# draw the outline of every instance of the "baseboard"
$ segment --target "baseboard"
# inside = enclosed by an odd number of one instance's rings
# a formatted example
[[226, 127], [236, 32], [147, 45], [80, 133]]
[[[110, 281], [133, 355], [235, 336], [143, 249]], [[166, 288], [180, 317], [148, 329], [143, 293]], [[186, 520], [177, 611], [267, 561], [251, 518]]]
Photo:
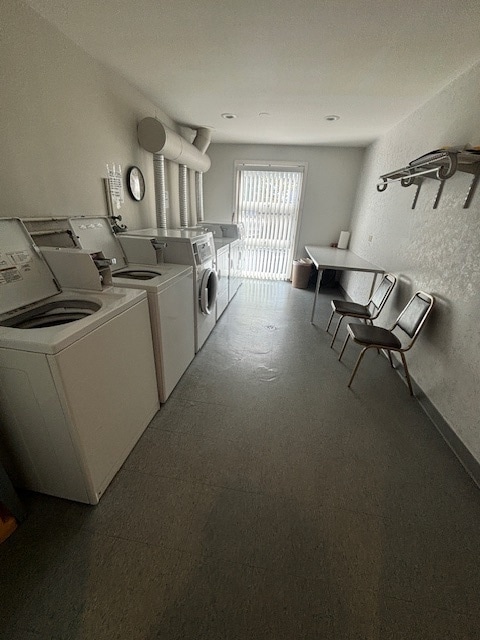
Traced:
[[[459, 461], [480, 489], [480, 462], [473, 455], [455, 432], [452, 427], [430, 400], [420, 386], [410, 374], [414, 397], [418, 402], [425, 413]], [[407, 383], [404, 373], [402, 363], [392, 354], [395, 365], [395, 370], [407, 387]], [[382, 355], [388, 359], [387, 353], [382, 351]]]
[[413, 388], [416, 399], [424, 411], [462, 465], [472, 478], [476, 484], [480, 489], [480, 463], [472, 454], [455, 432], [452, 427], [434, 405], [413, 378], [411, 378]]
[[[475, 483], [480, 489], [480, 462], [473, 455], [455, 432], [452, 427], [429, 399], [422, 389], [410, 375], [415, 398], [419, 403], [425, 413]], [[401, 362], [394, 355], [395, 370], [407, 386]], [[346, 300], [351, 300], [351, 299], [340, 284], [341, 290]], [[382, 353], [387, 359], [387, 354], [383, 352]]]

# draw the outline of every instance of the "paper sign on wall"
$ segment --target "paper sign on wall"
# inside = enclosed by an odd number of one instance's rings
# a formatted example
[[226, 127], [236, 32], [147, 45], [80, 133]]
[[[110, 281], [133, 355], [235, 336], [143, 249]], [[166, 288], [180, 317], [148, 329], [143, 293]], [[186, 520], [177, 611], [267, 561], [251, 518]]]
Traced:
[[111, 167], [107, 163], [107, 174], [108, 186], [112, 203], [118, 210], [124, 202], [124, 190], [121, 169], [121, 165], [116, 166], [114, 163]]

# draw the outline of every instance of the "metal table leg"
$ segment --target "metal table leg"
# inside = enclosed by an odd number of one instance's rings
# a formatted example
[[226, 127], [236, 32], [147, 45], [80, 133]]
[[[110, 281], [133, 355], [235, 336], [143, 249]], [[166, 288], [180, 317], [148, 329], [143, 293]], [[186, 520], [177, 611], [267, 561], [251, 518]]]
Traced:
[[319, 268], [317, 270], [317, 277], [315, 291], [313, 305], [311, 317], [311, 321], [309, 321], [313, 324], [314, 315], [315, 311], [318, 294], [319, 289], [322, 276], [323, 272], [323, 269]]

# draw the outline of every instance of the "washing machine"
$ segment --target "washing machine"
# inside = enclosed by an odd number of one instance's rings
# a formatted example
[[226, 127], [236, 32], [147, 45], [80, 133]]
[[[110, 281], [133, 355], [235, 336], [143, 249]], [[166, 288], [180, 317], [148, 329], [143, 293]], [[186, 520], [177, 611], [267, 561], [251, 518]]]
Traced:
[[192, 265], [193, 269], [193, 287], [195, 342], [195, 352], [199, 351], [215, 326], [216, 320], [215, 314], [218, 280], [214, 264], [215, 258], [215, 247], [212, 233], [200, 234], [194, 230], [149, 228], [120, 234], [117, 236], [129, 261], [141, 262], [148, 264], [156, 264], [164, 262]]
[[195, 356], [194, 311], [192, 300], [193, 278], [193, 268], [190, 264], [170, 263], [149, 266], [129, 263], [117, 238], [114, 234], [107, 218], [74, 217], [68, 220], [79, 247], [101, 250], [105, 256], [116, 260], [112, 268], [113, 283], [117, 286], [129, 288], [144, 289], [147, 293], [149, 305], [160, 401], [164, 404]]
[[157, 376], [159, 399], [162, 404], [166, 401], [194, 357], [195, 353], [194, 330], [194, 310], [192, 301], [193, 271], [192, 266], [166, 263], [161, 265], [129, 264], [118, 240], [113, 232], [108, 217], [81, 217], [68, 218], [42, 218], [25, 220], [26, 227], [39, 246], [72, 246], [80, 248], [100, 249], [103, 254], [114, 261], [112, 268], [113, 284], [126, 288], [144, 289], [147, 293], [149, 307]]
[[78, 284], [76, 289], [62, 290], [42, 254], [19, 219], [3, 218], [0, 223], [0, 456], [16, 485], [32, 490], [80, 502], [96, 504], [159, 407], [146, 291], [111, 287], [108, 264], [101, 254], [72, 249], [50, 249], [49, 259], [58, 264], [61, 258], [70, 278]]

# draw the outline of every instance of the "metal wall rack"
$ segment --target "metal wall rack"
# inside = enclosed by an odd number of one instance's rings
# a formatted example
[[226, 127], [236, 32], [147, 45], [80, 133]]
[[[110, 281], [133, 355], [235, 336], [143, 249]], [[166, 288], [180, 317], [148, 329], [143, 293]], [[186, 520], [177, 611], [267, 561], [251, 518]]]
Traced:
[[437, 193], [432, 208], [437, 209], [444, 187], [445, 181], [453, 176], [458, 171], [472, 174], [472, 179], [462, 208], [468, 208], [475, 193], [477, 185], [480, 179], [480, 150], [471, 150], [455, 151], [441, 150], [430, 152], [411, 162], [405, 167], [382, 175], [376, 189], [380, 192], [384, 192], [390, 183], [399, 181], [404, 188], [413, 185], [417, 186], [411, 209], [415, 209], [421, 187], [426, 178], [435, 179], [439, 181]]

